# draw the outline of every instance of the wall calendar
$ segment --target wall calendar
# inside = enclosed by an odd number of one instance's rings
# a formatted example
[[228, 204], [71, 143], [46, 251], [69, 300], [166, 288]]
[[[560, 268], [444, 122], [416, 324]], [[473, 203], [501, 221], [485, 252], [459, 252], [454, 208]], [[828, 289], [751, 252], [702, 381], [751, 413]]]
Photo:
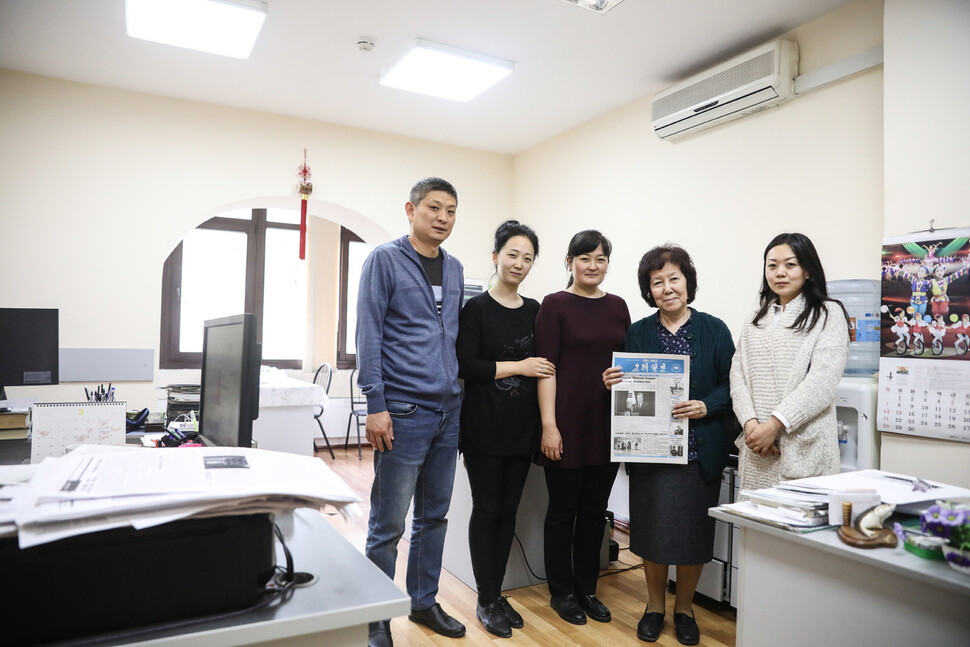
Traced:
[[932, 231], [885, 239], [882, 252], [879, 383], [876, 427], [882, 431], [970, 442], [970, 289], [970, 228]]

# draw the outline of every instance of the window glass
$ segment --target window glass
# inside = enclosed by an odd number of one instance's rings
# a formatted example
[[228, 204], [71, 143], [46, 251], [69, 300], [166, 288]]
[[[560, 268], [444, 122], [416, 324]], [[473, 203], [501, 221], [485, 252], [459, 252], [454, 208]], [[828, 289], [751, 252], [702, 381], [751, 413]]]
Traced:
[[348, 257], [347, 298], [346, 327], [347, 333], [346, 337], [345, 352], [350, 355], [356, 355], [355, 335], [356, 327], [356, 307], [362, 266], [372, 248], [368, 244], [357, 241], [350, 241], [348, 247]]
[[266, 232], [262, 342], [262, 356], [267, 359], [303, 359], [306, 325], [306, 263], [298, 258], [299, 230], [268, 228]]
[[301, 219], [299, 210], [291, 209], [268, 208], [266, 211], [267, 213], [267, 221], [274, 223], [294, 224], [299, 225]]
[[205, 320], [244, 313], [247, 235], [241, 232], [205, 229], [196, 229], [188, 233], [183, 240], [182, 274], [181, 281], [181, 312], [179, 346], [180, 352], [202, 352], [203, 326]]

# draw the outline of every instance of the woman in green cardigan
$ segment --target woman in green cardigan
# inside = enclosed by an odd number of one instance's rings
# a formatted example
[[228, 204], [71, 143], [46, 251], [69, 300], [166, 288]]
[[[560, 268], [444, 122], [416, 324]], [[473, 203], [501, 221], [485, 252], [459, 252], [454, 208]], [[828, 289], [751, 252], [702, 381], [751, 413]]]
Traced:
[[[648, 642], [656, 641], [663, 629], [668, 565], [676, 565], [678, 575], [673, 617], [676, 636], [681, 644], [692, 645], [699, 642], [699, 629], [693, 616], [692, 599], [704, 565], [713, 558], [714, 521], [706, 512], [718, 504], [721, 477], [733, 438], [729, 374], [735, 347], [728, 327], [719, 319], [688, 307], [695, 297], [697, 286], [696, 271], [688, 253], [678, 246], [666, 245], [649, 250], [640, 261], [637, 278], [644, 300], [659, 311], [631, 325], [626, 335], [624, 347], [626, 352], [689, 355], [690, 361], [689, 400], [673, 405], [672, 416], [688, 420], [688, 464], [630, 463], [630, 527], [631, 551], [643, 559], [648, 595], [647, 609], [638, 625], [637, 637]], [[619, 367], [612, 367], [603, 373], [603, 382], [609, 389], [624, 378]]]

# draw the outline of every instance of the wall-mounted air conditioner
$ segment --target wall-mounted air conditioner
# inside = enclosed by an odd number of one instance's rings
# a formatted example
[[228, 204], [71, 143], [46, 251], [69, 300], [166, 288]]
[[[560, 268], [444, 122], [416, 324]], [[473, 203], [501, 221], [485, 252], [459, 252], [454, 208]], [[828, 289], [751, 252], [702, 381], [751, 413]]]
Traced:
[[651, 102], [651, 118], [654, 131], [662, 139], [670, 139], [689, 134], [781, 104], [793, 97], [793, 87], [798, 68], [798, 49], [796, 43], [786, 40], [776, 40], [732, 59], [656, 94]]

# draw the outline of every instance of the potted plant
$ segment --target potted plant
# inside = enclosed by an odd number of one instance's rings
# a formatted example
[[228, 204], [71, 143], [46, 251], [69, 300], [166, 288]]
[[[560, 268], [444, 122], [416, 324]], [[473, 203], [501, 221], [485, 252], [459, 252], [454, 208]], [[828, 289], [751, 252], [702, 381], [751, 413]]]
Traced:
[[970, 576], [970, 510], [965, 506], [946, 501], [937, 501], [936, 505], [932, 506], [921, 515], [921, 529], [927, 534], [941, 538], [946, 542], [942, 547], [943, 555], [952, 568]]

